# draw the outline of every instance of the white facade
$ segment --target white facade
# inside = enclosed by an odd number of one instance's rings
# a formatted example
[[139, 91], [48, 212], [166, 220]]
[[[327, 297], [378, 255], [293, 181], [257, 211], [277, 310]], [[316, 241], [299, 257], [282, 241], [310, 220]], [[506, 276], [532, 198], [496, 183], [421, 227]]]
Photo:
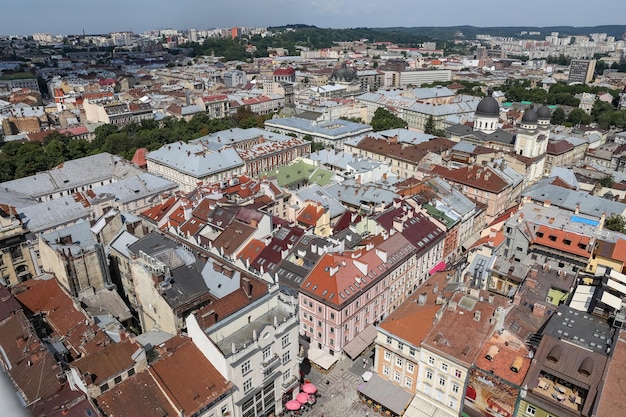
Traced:
[[188, 333], [198, 348], [220, 373], [238, 388], [234, 393], [233, 400], [235, 404], [234, 417], [251, 417], [273, 413], [277, 415], [282, 411], [282, 397], [285, 392], [293, 391], [299, 380], [299, 365], [302, 358], [299, 351], [297, 318], [295, 301], [283, 300], [286, 296], [273, 289], [269, 294], [244, 308], [207, 329], [202, 329], [195, 314], [188, 316], [186, 321]]

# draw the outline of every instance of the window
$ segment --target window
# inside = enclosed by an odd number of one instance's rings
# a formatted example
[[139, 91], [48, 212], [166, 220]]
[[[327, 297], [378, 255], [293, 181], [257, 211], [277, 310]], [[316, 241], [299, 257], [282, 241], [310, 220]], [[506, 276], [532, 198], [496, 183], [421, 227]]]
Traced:
[[442, 391], [438, 390], [436, 390], [435, 397], [437, 401], [442, 402], [443, 402], [444, 398], [444, 393]]
[[243, 387], [244, 393], [248, 393], [252, 388], [252, 379], [249, 379], [244, 382]]
[[431, 380], [433, 379], [433, 372], [431, 370], [427, 370], [426, 373], [426, 379]]
[[424, 386], [424, 393], [429, 396], [430, 396], [431, 390], [431, 389], [430, 385], [426, 384]]
[[452, 384], [452, 392], [457, 393], [459, 392], [459, 385], [457, 384]]
[[330, 319], [333, 320], [335, 319], [335, 315], [332, 311], [330, 314]]
[[408, 377], [406, 377], [405, 380], [405, 386], [408, 388], [412, 388], [412, 384], [413, 382], [412, 378]]
[[536, 408], [535, 407], [531, 405], [527, 405], [526, 412], [529, 416], [530, 415], [534, 416], [536, 412]]
[[384, 351], [384, 358], [386, 361], [390, 361], [391, 359], [391, 353], [388, 351]]
[[228, 410], [228, 406], [226, 405], [225, 405], [221, 407], [221, 412], [222, 416], [226, 415], [226, 414]]
[[401, 380], [401, 376], [400, 372], [396, 371], [394, 371], [394, 379], [396, 382], [400, 382]]
[[263, 349], [262, 353], [264, 362], [269, 360], [271, 358], [272, 354], [271, 347], [266, 347], [268, 348]]
[[116, 384], [118, 384], [122, 382], [122, 377], [120, 376], [118, 376], [114, 378], [115, 385]]
[[251, 371], [251, 365], [250, 360], [248, 360], [241, 365], [241, 369], [242, 375], [245, 375]]
[[435, 364], [435, 360], [434, 357], [429, 357], [428, 360], [428, 364], [433, 365]]
[[446, 382], [446, 379], [443, 377], [439, 377], [439, 386], [445, 386]]
[[290, 351], [287, 351], [283, 353], [282, 358], [282, 364], [285, 364], [290, 361]]
[[282, 346], [283, 348], [289, 345], [290, 341], [290, 336], [291, 335], [287, 334], [283, 336], [281, 340], [282, 342]]
[[456, 399], [452, 397], [449, 397], [449, 407], [454, 408], [456, 408]]
[[106, 383], [100, 386], [101, 390], [101, 392], [104, 392], [108, 390], [109, 388], [109, 387], [108, 383]]
[[291, 370], [289, 369], [287, 369], [283, 374], [282, 376], [283, 382], [287, 382], [291, 377]]
[[390, 345], [391, 345], [392, 341], [392, 338], [388, 336], [387, 335], [386, 343]]
[[416, 351], [414, 348], [410, 348], [409, 352], [410, 356], [415, 357]]
[[402, 345], [404, 344], [399, 342], [398, 345], [398, 350], [403, 350], [404, 345]]
[[410, 362], [407, 362], [407, 371], [411, 373], [415, 372], [414, 371], [414, 364]]
[[455, 369], [455, 377], [460, 379], [462, 375], [462, 374], [461, 370], [457, 369]]
[[448, 365], [446, 363], [442, 363], [441, 366], [441, 370], [445, 372], [449, 371], [448, 370]]
[[396, 365], [400, 367], [402, 366], [402, 358], [398, 357], [396, 357]]

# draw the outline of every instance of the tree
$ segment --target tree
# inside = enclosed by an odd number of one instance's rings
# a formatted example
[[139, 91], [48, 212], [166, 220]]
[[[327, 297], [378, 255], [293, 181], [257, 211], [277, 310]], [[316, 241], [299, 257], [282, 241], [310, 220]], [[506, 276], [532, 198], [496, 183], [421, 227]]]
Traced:
[[605, 220], [604, 227], [606, 229], [619, 232], [625, 232], [626, 226], [626, 219], [621, 215], [617, 214], [613, 214]]
[[554, 125], [562, 125], [566, 120], [566, 116], [564, 111], [561, 107], [557, 107], [552, 114], [550, 122]]
[[424, 133], [429, 134], [433, 134], [435, 127], [434, 119], [433, 118], [430, 114], [424, 126]]
[[390, 129], [401, 128], [406, 128], [408, 124], [403, 120], [388, 110], [381, 107], [376, 110], [371, 122], [370, 123], [374, 131], [381, 131]]
[[609, 188], [613, 186], [614, 181], [612, 176], [610, 175], [606, 175], [599, 180], [599, 184], [605, 187]]
[[593, 122], [593, 117], [585, 112], [583, 109], [576, 109], [572, 110], [569, 114], [566, 121], [572, 125], [582, 124], [583, 125], [588, 125]]

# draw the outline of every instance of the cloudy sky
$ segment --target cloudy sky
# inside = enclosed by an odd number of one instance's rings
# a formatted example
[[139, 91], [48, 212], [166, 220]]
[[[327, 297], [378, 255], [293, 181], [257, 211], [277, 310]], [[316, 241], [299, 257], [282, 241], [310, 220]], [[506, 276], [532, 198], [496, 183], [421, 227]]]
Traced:
[[626, 0], [569, 0], [565, 1], [527, 0], [520, 2], [504, 2], [500, 0], [258, 0], [109, 0], [101, 1], [81, 0], [2, 0], [0, 34], [31, 34], [37, 32], [60, 34], [86, 33], [90, 34], [124, 30], [139, 32], [151, 29], [174, 28], [178, 29], [244, 26], [275, 26], [293, 23], [301, 23], [333, 28], [407, 26], [445, 26], [462, 25], [485, 26], [545, 26], [556, 25], [589, 26], [608, 24], [625, 24]]

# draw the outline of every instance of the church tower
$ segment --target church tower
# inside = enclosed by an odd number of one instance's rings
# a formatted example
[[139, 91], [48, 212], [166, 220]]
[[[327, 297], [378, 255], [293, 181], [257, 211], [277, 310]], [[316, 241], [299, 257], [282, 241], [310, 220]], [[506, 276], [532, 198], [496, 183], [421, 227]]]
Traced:
[[498, 102], [489, 94], [481, 100], [478, 105], [475, 114], [473, 128], [486, 134], [494, 133], [498, 128], [500, 110]]

